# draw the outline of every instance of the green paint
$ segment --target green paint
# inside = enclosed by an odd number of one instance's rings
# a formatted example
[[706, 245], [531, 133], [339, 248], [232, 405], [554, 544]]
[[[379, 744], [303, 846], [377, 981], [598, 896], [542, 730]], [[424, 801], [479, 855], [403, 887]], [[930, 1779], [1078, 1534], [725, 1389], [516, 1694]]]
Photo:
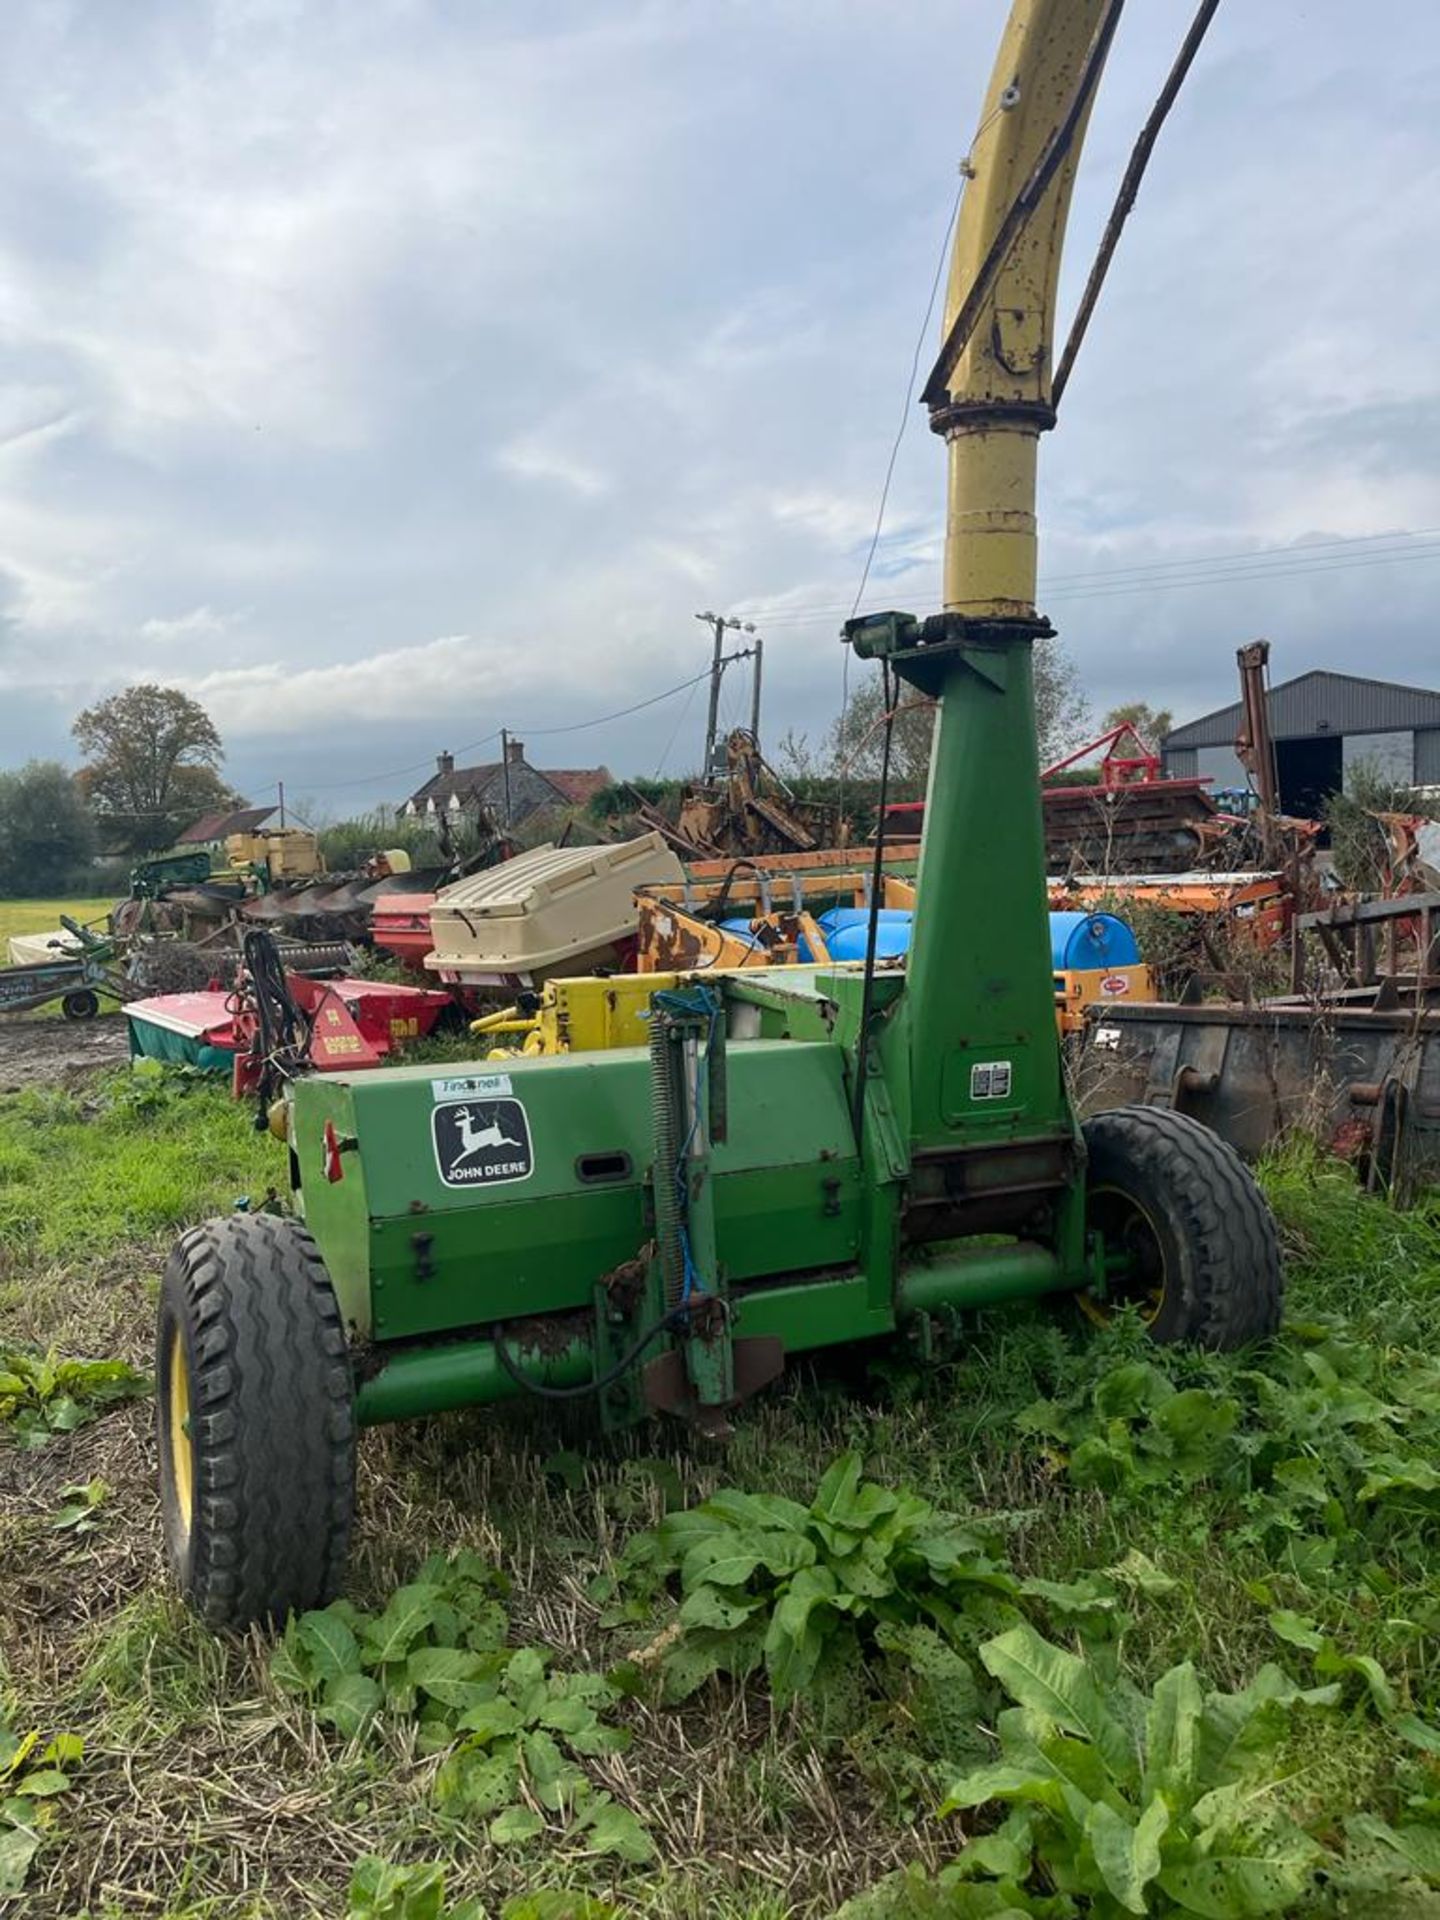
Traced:
[[[903, 1319], [1085, 1286], [1098, 1269], [1085, 1233], [1082, 1149], [1061, 1076], [1045, 903], [1028, 629], [972, 628], [947, 616], [923, 626], [897, 617], [865, 628], [858, 641], [943, 703], [931, 774], [920, 896], [908, 973], [886, 968], [874, 979], [868, 1033], [861, 1039], [863, 979], [854, 968], [759, 969], [712, 982], [725, 996], [725, 1138], [695, 1137], [687, 1164], [687, 1229], [700, 1290], [728, 1299], [732, 1337], [777, 1337], [789, 1353], [891, 1333]], [[361, 1418], [372, 1420], [507, 1397], [518, 1388], [497, 1364], [486, 1327], [569, 1313], [589, 1330], [566, 1347], [565, 1376], [608, 1371], [665, 1310], [664, 1249], [656, 1256], [655, 1181], [655, 1086], [649, 1049], [315, 1077], [294, 1088], [292, 1134], [306, 1210], [354, 1332], [372, 1340], [382, 1370], [360, 1388]], [[646, 1361], [678, 1344], [697, 1404], [725, 1405], [732, 1396], [732, 1345], [709, 1324], [702, 1338], [679, 1331], [646, 1348]], [[530, 1145], [496, 1148], [511, 1179], [455, 1172], [460, 1120], [437, 1122], [437, 1109], [465, 1107], [465, 1154], [488, 1127], [523, 1129]], [[607, 1427], [642, 1417], [641, 1361], [604, 1394], [598, 1412]], [[342, 1140], [340, 1181], [323, 1179], [326, 1121]], [[853, 1137], [852, 1088], [863, 1072], [862, 1140]]]

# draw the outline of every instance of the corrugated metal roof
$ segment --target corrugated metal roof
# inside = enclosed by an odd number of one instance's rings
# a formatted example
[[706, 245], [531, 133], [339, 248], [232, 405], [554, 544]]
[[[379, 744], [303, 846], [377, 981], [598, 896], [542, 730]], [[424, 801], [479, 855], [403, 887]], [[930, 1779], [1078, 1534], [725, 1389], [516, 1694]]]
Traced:
[[[1440, 692], [1318, 669], [1270, 688], [1269, 707], [1272, 731], [1277, 740], [1324, 734], [1334, 735], [1401, 731], [1440, 726]], [[1169, 732], [1162, 744], [1167, 754], [1179, 749], [1233, 744], [1241, 722], [1242, 706], [1238, 701]]]
[[176, 837], [176, 846], [200, 845], [222, 840], [232, 834], [255, 832], [278, 810], [272, 805], [222, 813], [206, 814]]

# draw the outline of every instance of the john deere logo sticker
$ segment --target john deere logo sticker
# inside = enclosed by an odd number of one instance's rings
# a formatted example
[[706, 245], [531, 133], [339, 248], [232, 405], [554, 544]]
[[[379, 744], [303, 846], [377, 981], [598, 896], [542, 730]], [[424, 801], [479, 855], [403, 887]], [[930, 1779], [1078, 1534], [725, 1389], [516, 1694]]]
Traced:
[[533, 1169], [531, 1141], [525, 1110], [518, 1099], [504, 1098], [439, 1104], [432, 1109], [432, 1130], [438, 1170], [442, 1183], [451, 1188], [480, 1187], [528, 1179]]

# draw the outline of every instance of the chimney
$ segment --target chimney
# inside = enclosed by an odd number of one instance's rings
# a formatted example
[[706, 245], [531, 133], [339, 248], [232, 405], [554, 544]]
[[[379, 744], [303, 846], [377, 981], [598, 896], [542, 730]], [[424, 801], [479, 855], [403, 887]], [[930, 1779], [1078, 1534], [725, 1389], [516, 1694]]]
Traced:
[[523, 763], [524, 757], [524, 744], [512, 738], [506, 742], [506, 757], [511, 766]]
[[437, 754], [437, 773], [441, 776], [452, 774], [454, 770], [454, 757], [452, 753], [445, 751]]

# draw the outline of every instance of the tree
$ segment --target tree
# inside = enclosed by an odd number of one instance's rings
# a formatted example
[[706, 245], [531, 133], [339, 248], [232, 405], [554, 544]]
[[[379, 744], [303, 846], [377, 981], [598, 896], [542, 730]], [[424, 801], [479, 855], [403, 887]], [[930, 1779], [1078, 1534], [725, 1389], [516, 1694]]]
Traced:
[[[835, 772], [857, 782], [878, 781], [883, 759], [886, 709], [883, 677], [873, 673], [852, 689], [845, 711], [835, 721], [831, 735], [829, 756]], [[893, 797], [922, 792], [927, 778], [937, 710], [933, 702], [902, 681], [896, 687], [896, 711], [891, 743], [890, 783]]]
[[1141, 700], [1115, 706], [1107, 712], [1102, 723], [1102, 731], [1108, 731], [1126, 724], [1134, 728], [1146, 745], [1157, 750], [1164, 737], [1173, 728], [1173, 712], [1168, 709], [1154, 709]]
[[116, 694], [79, 714], [71, 730], [87, 760], [78, 777], [109, 840], [124, 850], [140, 853], [167, 847], [203, 813], [242, 804], [218, 775], [224, 754], [219, 734], [204, 708], [178, 689], [143, 683]]
[[41, 897], [63, 893], [74, 883], [78, 871], [95, 851], [95, 825], [71, 774], [57, 761], [32, 761], [19, 770], [0, 774], [0, 893], [12, 897]]
[[1037, 640], [1033, 652], [1037, 735], [1040, 764], [1043, 768], [1081, 744], [1093, 725], [1090, 706], [1080, 683], [1077, 667], [1057, 636]]
[[[1090, 724], [1090, 709], [1079, 683], [1078, 672], [1057, 638], [1037, 640], [1032, 654], [1035, 690], [1035, 713], [1040, 764], [1046, 766], [1082, 740]], [[846, 710], [832, 730], [829, 758], [850, 776], [867, 781], [878, 778], [883, 750], [884, 681], [875, 674], [853, 692]], [[904, 683], [900, 688], [891, 751], [891, 789], [923, 792], [933, 743], [936, 707]]]

